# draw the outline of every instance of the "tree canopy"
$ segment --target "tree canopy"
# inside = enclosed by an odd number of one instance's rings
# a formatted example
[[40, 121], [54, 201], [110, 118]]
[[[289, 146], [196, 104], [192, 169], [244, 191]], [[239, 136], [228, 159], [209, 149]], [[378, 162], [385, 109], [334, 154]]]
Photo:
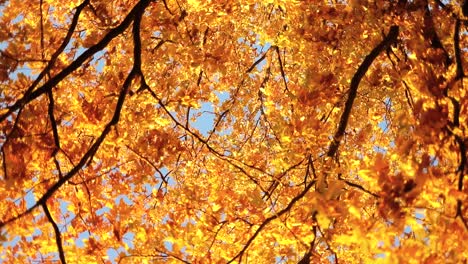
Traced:
[[278, 0], [212, 1], [192, 0], [68, 0], [0, 0], [0, 141], [1, 151], [0, 184], [0, 258], [9, 263], [140, 263], [301, 263], [466, 263], [468, 256], [466, 242], [468, 238], [468, 94], [466, 72], [468, 1], [418, 0], [316, 0], [298, 1]]

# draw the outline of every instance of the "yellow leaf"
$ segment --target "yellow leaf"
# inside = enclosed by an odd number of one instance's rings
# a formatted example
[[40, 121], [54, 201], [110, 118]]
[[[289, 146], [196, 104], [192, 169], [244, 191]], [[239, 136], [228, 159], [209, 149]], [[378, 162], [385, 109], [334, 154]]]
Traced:
[[331, 222], [331, 219], [322, 213], [318, 213], [316, 217], [318, 223], [321, 228], [328, 228]]
[[357, 208], [353, 206], [349, 206], [351, 207], [348, 207], [348, 210], [351, 214], [352, 215], [357, 218], [360, 219], [361, 219], [361, 214]]
[[215, 212], [219, 211], [221, 209], [221, 205], [217, 204], [215, 204], [212, 206], [212, 210]]

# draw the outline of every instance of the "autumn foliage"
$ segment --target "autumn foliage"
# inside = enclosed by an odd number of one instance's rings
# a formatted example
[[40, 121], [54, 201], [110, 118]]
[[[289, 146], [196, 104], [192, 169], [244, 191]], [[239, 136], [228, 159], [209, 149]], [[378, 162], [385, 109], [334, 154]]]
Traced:
[[468, 3], [460, 0], [329, 0], [290, 1], [286, 0], [241, 1], [163, 0], [68, 0], [0, 0], [0, 259], [7, 263], [255, 263], [466, 263], [468, 259], [468, 84], [466, 76], [468, 44]]

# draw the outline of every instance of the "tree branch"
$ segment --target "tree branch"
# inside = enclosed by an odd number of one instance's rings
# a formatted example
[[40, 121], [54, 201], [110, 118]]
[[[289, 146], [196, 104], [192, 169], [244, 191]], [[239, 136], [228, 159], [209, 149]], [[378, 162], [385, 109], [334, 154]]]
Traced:
[[[468, 162], [467, 153], [467, 148], [462, 137], [453, 133], [451, 129], [448, 129], [449, 134], [453, 135], [458, 145], [459, 150], [460, 154], [460, 161], [457, 170], [459, 174], [458, 179], [458, 184], [457, 188], [459, 191], [463, 191], [466, 166]], [[453, 40], [454, 40], [454, 44], [456, 67], [456, 75], [455, 80], [462, 80], [460, 83], [463, 89], [463, 79], [465, 76], [461, 54], [460, 43], [460, 34], [461, 20], [457, 18], [455, 26]], [[459, 119], [461, 107], [459, 102], [454, 97], [448, 96], [452, 103], [454, 107], [454, 111], [453, 124], [455, 127], [459, 127], [460, 123]], [[468, 229], [468, 224], [467, 220], [463, 214], [463, 204], [461, 199], [457, 199], [456, 217], [460, 217], [464, 226], [467, 231]], [[465, 11], [468, 1], [464, 1], [464, 10]]]
[[[317, 234], [318, 228], [317, 224], [316, 225], [315, 223], [312, 230], [314, 235], [314, 239], [311, 241], [309, 246], [306, 252], [299, 262], [296, 264], [310, 264], [310, 258], [312, 257], [314, 248], [315, 248], [315, 243], [317, 239]], [[314, 211], [312, 215], [313, 221], [316, 223], [317, 223], [316, 214], [317, 216], [318, 212], [316, 211]]]
[[54, 100], [53, 96], [52, 91], [48, 91], [49, 104], [48, 109], [48, 113], [51, 124], [51, 126], [53, 134], [55, 146], [56, 147], [53, 153], [54, 156], [60, 148], [60, 140], [57, 127], [57, 123], [54, 114], [54, 109], [55, 105], [54, 104]]
[[345, 104], [345, 108], [343, 113], [341, 116], [338, 128], [329, 147], [327, 154], [327, 156], [331, 157], [335, 155], [339, 147], [341, 139], [345, 132], [347, 125], [348, 121], [350, 117], [354, 101], [357, 95], [357, 91], [361, 80], [364, 76], [368, 69], [379, 54], [396, 41], [399, 33], [399, 26], [391, 26], [390, 30], [387, 36], [372, 50], [370, 54], [366, 56], [364, 60], [352, 78], [348, 98]]
[[303, 191], [293, 198], [287, 206], [283, 209], [274, 215], [271, 216], [263, 221], [262, 223], [254, 233], [249, 239], [240, 252], [229, 261], [228, 263], [232, 263], [233, 262], [237, 259], [239, 259], [239, 263], [240, 263], [243, 255], [248, 248], [263, 229], [271, 222], [276, 219], [280, 217], [284, 214], [291, 210], [295, 203], [297, 202], [305, 196], [313, 185], [315, 185], [316, 180], [314, 180], [310, 182], [309, 183]]
[[266, 58], [267, 52], [268, 54], [269, 48], [261, 57], [252, 64], [246, 72], [246, 73], [250, 73], [256, 66]]
[[[135, 58], [133, 67], [123, 84], [112, 119], [108, 123], [103, 130], [101, 134], [75, 166], [65, 175], [61, 178], [44, 193], [34, 205], [22, 213], [16, 216], [6, 220], [0, 223], [0, 228], [29, 214], [39, 206], [45, 203], [54, 193], [77, 173], [89, 162], [91, 162], [94, 156], [102, 143], [110, 132], [113, 126], [117, 125], [118, 123], [125, 98], [133, 79], [137, 76], [137, 69], [140, 65], [141, 61], [136, 58], [141, 56], [141, 52], [138, 54], [134, 54]], [[144, 10], [149, 5], [150, 1], [142, 1], [137, 4], [138, 8], [136, 7], [132, 10], [134, 22], [137, 26], [134, 26], [133, 30], [134, 30], [133, 34], [138, 36], [134, 36], [134, 44], [140, 44], [139, 27]], [[141, 47], [134, 47], [135, 52], [141, 51]]]
[[379, 198], [380, 196], [366, 189], [362, 186], [356, 183], [354, 183], [348, 180], [344, 179], [339, 175], [338, 178], [339, 179], [343, 181], [343, 182], [349, 186], [356, 188], [374, 197], [375, 198]]
[[[458, 182], [458, 191], [463, 192], [464, 178], [465, 174], [466, 166], [468, 162], [467, 153], [467, 149], [462, 138], [459, 136], [454, 134], [456, 142], [458, 144], [461, 157], [460, 158], [460, 162], [457, 171], [459, 173]], [[463, 203], [461, 199], [457, 199], [457, 203], [456, 216], [454, 217], [460, 217], [464, 225], [466, 230], [468, 230], [468, 224], [467, 220], [463, 214]]]
[[283, 64], [280, 53], [279, 48], [278, 46], [275, 46], [275, 50], [277, 54], [280, 68], [281, 73], [283, 81], [284, 81], [285, 89], [284, 91], [290, 92], [289, 91], [287, 83], [286, 76], [284, 69]]
[[146, 157], [141, 154], [128, 145], [124, 145], [139, 158], [145, 161], [160, 175], [162, 181], [166, 186], [168, 183], [168, 182], [166, 178], [166, 174], [165, 176], [160, 169], [150, 160]]
[[264, 171], [258, 168], [253, 165], [247, 164], [241, 161], [231, 158], [216, 150], [204, 139], [199, 135], [194, 132], [189, 128], [185, 126], [174, 117], [162, 101], [152, 89], [147, 85], [141, 90], [147, 90], [150, 94], [158, 103], [164, 111], [176, 125], [181, 128], [200, 142], [212, 153], [217, 157], [227, 162], [234, 167], [238, 169], [260, 188], [263, 193], [267, 191], [261, 186], [260, 182], [251, 175], [243, 168], [235, 163], [234, 161], [238, 162], [247, 167], [254, 169], [263, 173], [268, 174]]
[[49, 100], [48, 113], [51, 124], [53, 135], [54, 140], [55, 148], [51, 155], [53, 156], [54, 162], [58, 172], [59, 177], [62, 178], [63, 174], [61, 170], [60, 164], [58, 160], [56, 155], [60, 149], [60, 140], [57, 127], [57, 123], [54, 114], [54, 108], [55, 108], [53, 95], [52, 90], [51, 90], [47, 92], [47, 93]]
[[[464, 71], [463, 68], [463, 64], [461, 55], [460, 42], [460, 32], [461, 22], [458, 18], [455, 25], [454, 36], [453, 35], [454, 43], [455, 56], [456, 64], [456, 80], [461, 79], [465, 77]], [[462, 84], [463, 86], [463, 81]]]
[[51, 214], [47, 206], [45, 200], [41, 205], [48, 220], [52, 225], [55, 233], [55, 238], [57, 246], [59, 257], [62, 264], [66, 264], [66, 261], [64, 252], [61, 239], [61, 233], [58, 227], [58, 226], [51, 215]]
[[[26, 92], [24, 96], [25, 97], [29, 96], [30, 94], [47, 74], [49, 74], [51, 69], [55, 63], [59, 56], [65, 49], [68, 44], [69, 43], [78, 23], [79, 17], [83, 9], [89, 4], [89, 0], [85, 0], [84, 2], [77, 7], [70, 26], [66, 35], [60, 46], [54, 53], [46, 66], [40, 73], [33, 83], [31, 85]], [[41, 3], [41, 46], [42, 52], [44, 52], [43, 48], [44, 48], [43, 30], [42, 11], [42, 0]], [[44, 57], [41, 59], [45, 59]]]
[[124, 32], [135, 18], [136, 14], [146, 8], [152, 0], [143, 0], [138, 2], [122, 22], [116, 27], [111, 30], [96, 44], [92, 46], [85, 51], [74, 61], [68, 66], [55, 76], [48, 80], [47, 82], [37, 89], [33, 91], [29, 88], [25, 95], [14, 104], [8, 108], [8, 111], [0, 116], [0, 122], [4, 121], [7, 117], [17, 110], [39, 97], [54, 87], [83, 64], [88, 59], [96, 53], [103, 49], [115, 38]]
[[21, 115], [23, 109], [19, 109], [18, 113], [17, 114], [12, 128], [8, 134], [6, 135], [5, 140], [0, 148], [3, 163], [4, 179], [8, 179], [6, 156], [5, 147], [6, 146], [8, 145], [10, 140], [11, 140], [11, 136], [18, 128]]

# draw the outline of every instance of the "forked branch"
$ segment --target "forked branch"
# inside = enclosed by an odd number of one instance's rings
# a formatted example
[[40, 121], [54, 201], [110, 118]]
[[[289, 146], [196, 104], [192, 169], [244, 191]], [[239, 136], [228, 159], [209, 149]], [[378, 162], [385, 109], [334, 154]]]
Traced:
[[312, 180], [314, 181], [309, 182], [304, 190], [292, 199], [286, 207], [281, 210], [277, 213], [271, 216], [264, 220], [254, 233], [249, 239], [240, 252], [229, 261], [228, 263], [232, 263], [233, 262], [237, 259], [239, 259], [239, 263], [241, 262], [242, 258], [243, 255], [248, 248], [263, 229], [271, 222], [276, 219], [280, 217], [291, 210], [294, 205], [306, 195], [311, 188], [311, 187], [315, 185], [316, 180]]
[[[139, 27], [144, 11], [151, 1], [142, 1], [130, 12], [133, 13], [128, 23], [134, 20], [133, 30], [134, 54], [134, 64], [132, 69], [123, 83], [114, 112], [112, 119], [108, 123], [103, 130], [100, 135], [76, 165], [66, 174], [62, 177], [44, 193], [32, 207], [21, 213], [0, 223], [0, 228], [25, 216], [31, 213], [38, 207], [46, 203], [48, 199], [76, 174], [89, 162], [91, 161], [101, 145], [114, 126], [118, 124], [122, 108], [133, 79], [141, 73], [141, 44]], [[37, 93], [42, 87], [42, 91], [47, 92], [49, 89], [45, 85], [31, 94]], [[74, 62], [71, 65], [78, 61], [79, 58]]]
[[8, 108], [8, 111], [0, 116], [0, 122], [4, 121], [9, 116], [17, 110], [49, 91], [53, 88], [65, 78], [77, 69], [92, 56], [103, 49], [115, 38], [123, 33], [135, 19], [137, 13], [145, 9], [152, 0], [143, 0], [136, 4], [135, 6], [126, 17], [119, 25], [108, 32], [100, 41], [83, 52], [80, 56], [58, 74], [54, 76], [41, 86], [33, 91], [29, 88], [30, 91], [25, 93], [25, 95]]

